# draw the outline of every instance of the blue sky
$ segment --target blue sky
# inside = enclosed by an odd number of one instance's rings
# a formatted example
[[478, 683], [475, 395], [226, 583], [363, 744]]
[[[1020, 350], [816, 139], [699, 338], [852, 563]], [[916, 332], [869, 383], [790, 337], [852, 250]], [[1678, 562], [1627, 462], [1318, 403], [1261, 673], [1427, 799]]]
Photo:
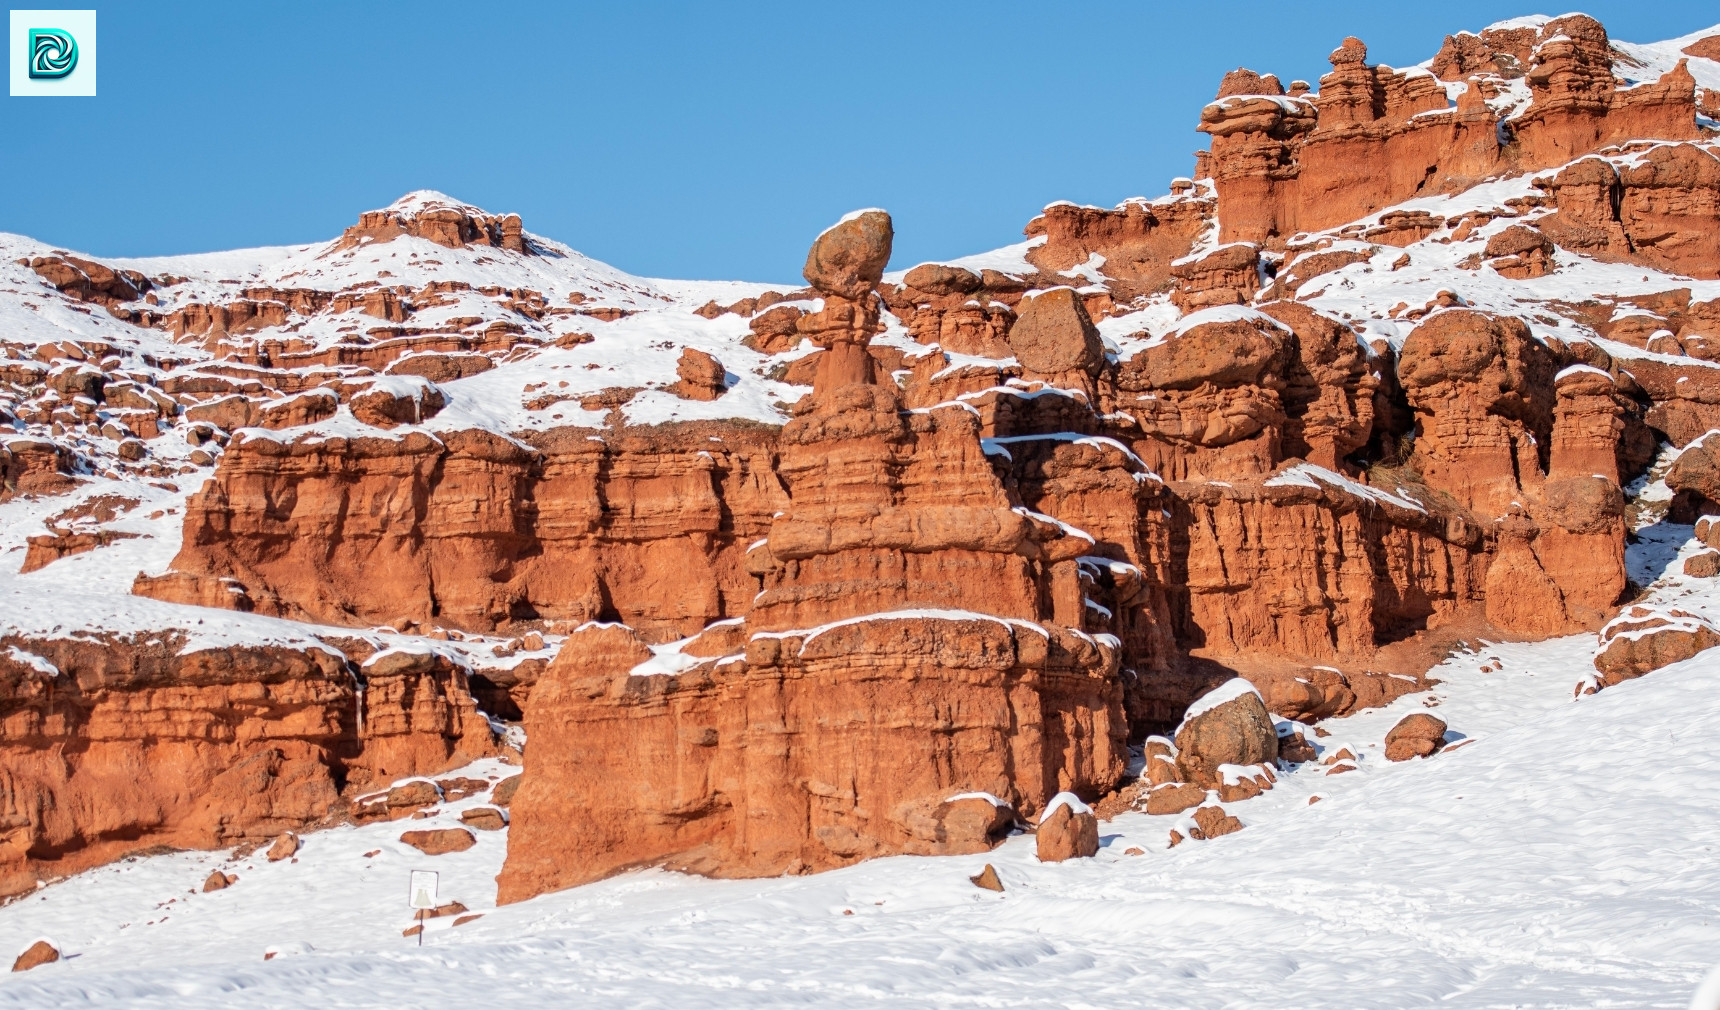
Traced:
[[[1239, 65], [1315, 81], [1345, 34], [1365, 39], [1373, 61], [1406, 66], [1430, 57], [1446, 33], [1552, 9], [1514, 2], [1373, 3], [1208, 3], [398, 4], [154, 3], [99, 6], [100, 98], [0, 100], [0, 229], [107, 256], [161, 254], [320, 240], [412, 188], [435, 188], [495, 211], [520, 212], [528, 227], [637, 274], [793, 281], [811, 237], [849, 208], [882, 205], [896, 217], [896, 266], [1014, 243], [1035, 211], [1055, 198], [1102, 204], [1162, 192], [1206, 139], [1192, 130], [1224, 71]], [[1679, 36], [1720, 21], [1714, 0], [1589, 3], [1615, 38], [1637, 42]]]

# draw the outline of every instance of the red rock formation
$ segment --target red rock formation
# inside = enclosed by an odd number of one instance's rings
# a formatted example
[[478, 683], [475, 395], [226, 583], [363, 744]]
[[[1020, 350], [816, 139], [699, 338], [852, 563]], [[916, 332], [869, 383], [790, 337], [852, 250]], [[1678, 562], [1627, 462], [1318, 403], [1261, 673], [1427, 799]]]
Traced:
[[1156, 200], [1130, 200], [1110, 210], [1054, 202], [1028, 224], [1024, 233], [1031, 237], [1045, 236], [1045, 243], [1029, 250], [1027, 259], [1042, 270], [1055, 274], [1088, 263], [1095, 254], [1103, 258], [1102, 272], [1110, 280], [1112, 289], [1123, 300], [1162, 289], [1170, 279], [1170, 263], [1188, 254], [1209, 227], [1216, 209], [1210, 191], [1199, 186], [1173, 184], [1173, 196]]
[[[1245, 82], [1235, 73], [1228, 75], [1217, 99], [1202, 111], [1199, 129], [1214, 137], [1207, 163], [1217, 190], [1221, 240], [1281, 244], [1296, 233], [1335, 227], [1420, 195], [1455, 192], [1492, 175], [1554, 167], [1604, 147], [1637, 138], [1696, 140], [1694, 81], [1683, 64], [1655, 84], [1623, 89], [1611, 73], [1612, 54], [1603, 26], [1585, 15], [1570, 15], [1535, 29], [1514, 29], [1448, 37], [1429, 74], [1367, 65], [1365, 45], [1352, 37], [1331, 55], [1333, 71], [1321, 79], [1317, 97], [1293, 98], [1271, 90], [1249, 96], [1236, 90]], [[1486, 103], [1510, 79], [1525, 77], [1532, 98], [1526, 109], [1506, 123]], [[1438, 78], [1467, 84], [1452, 106]]]
[[358, 223], [344, 232], [337, 248], [346, 248], [372, 242], [386, 242], [402, 234], [414, 236], [452, 249], [469, 245], [490, 246], [528, 254], [532, 251], [523, 234], [521, 219], [518, 215], [488, 215], [434, 193], [413, 193], [389, 208], [363, 213]]
[[1639, 262], [1660, 269], [1701, 278], [1720, 278], [1720, 160], [1703, 148], [1688, 144], [1656, 146], [1619, 166], [1600, 158], [1586, 158], [1537, 183], [1552, 195], [1558, 210], [1541, 224], [1544, 231], [1559, 245], [1609, 261]]
[[[211, 485], [187, 503], [187, 534], [170, 581], [140, 581], [137, 591], [163, 599], [208, 602], [322, 622], [375, 624], [407, 619], [483, 631], [521, 620], [624, 619], [658, 640], [696, 632], [708, 622], [744, 613], [758, 590], [742, 565], [743, 546], [764, 533], [784, 498], [771, 467], [774, 433], [742, 424], [695, 424], [634, 433], [563, 429], [533, 437], [536, 448], [483, 432], [284, 442], [260, 437], [234, 438]], [[241, 592], [194, 588], [226, 579]]]
[[381, 653], [364, 668], [364, 707], [344, 656], [326, 647], [191, 648], [182, 634], [43, 640], [8, 638], [0, 652], [0, 870], [0, 896], [32, 889], [40, 878], [68, 874], [153, 845], [203, 849], [272, 838], [340, 812], [343, 788], [440, 770], [495, 752], [489, 724], [473, 710], [461, 670], [427, 656]]

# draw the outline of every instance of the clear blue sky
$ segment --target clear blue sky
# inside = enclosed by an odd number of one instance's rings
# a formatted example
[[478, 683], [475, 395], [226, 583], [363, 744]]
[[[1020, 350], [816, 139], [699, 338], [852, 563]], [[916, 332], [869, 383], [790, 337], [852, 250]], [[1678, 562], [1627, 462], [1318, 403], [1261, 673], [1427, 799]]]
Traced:
[[[436, 188], [495, 211], [520, 212], [528, 227], [637, 274], [793, 281], [811, 237], [849, 208], [882, 205], [896, 217], [896, 266], [1014, 243], [1036, 209], [1057, 198], [1103, 204], [1164, 191], [1169, 178], [1191, 172], [1198, 110], [1235, 65], [1315, 81], [1343, 35], [1361, 36], [1375, 61], [1407, 66], [1433, 55], [1445, 34], [1547, 9], [1514, 0], [1426, 3], [1134, 3], [611, 3], [130, 3], [99, 6], [100, 98], [0, 100], [0, 229], [103, 255], [161, 254], [320, 240], [412, 188]], [[1676, 37], [1720, 21], [1715, 0], [1608, 0], [1585, 8], [1627, 42]]]

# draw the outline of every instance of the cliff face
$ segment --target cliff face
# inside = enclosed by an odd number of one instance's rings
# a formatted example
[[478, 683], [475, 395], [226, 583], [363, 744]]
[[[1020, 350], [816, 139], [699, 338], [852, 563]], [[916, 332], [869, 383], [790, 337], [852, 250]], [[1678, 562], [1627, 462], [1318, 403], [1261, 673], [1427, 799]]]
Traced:
[[[746, 545], [767, 530], [770, 515], [786, 501], [771, 465], [773, 433], [742, 424], [702, 424], [648, 430], [555, 429], [524, 442], [479, 430], [286, 442], [252, 431], [230, 441], [214, 482], [187, 501], [186, 541], [168, 578], [140, 582], [138, 592], [178, 602], [220, 596], [233, 608], [317, 622], [365, 624], [431, 622], [480, 632], [527, 620], [622, 620], [658, 637], [683, 637], [714, 621], [745, 612], [756, 590], [741, 564]], [[229, 587], [223, 595], [205, 591], [211, 581]]]
[[1057, 202], [1028, 224], [1024, 246], [887, 275], [893, 224], [883, 211], [858, 211], [816, 238], [798, 291], [731, 284], [654, 286], [524, 230], [521, 221], [423, 192], [363, 216], [337, 240], [224, 276], [192, 260], [156, 275], [4, 237], [3, 278], [73, 322], [0, 335], [0, 548], [21, 562], [0, 584], [22, 617], [0, 611], [1, 893], [147, 845], [221, 846], [344, 815], [355, 792], [448, 767], [500, 747], [488, 718], [523, 723], [530, 742], [501, 889], [507, 901], [650, 864], [731, 876], [813, 871], [891, 852], [980, 852], [1063, 790], [1097, 801], [1121, 782], [1130, 744], [1171, 727], [1207, 688], [1238, 673], [1257, 685], [1272, 713], [1312, 721], [1391, 700], [1456, 640], [1540, 637], [1602, 627], [1625, 596], [1626, 486], [1666, 444], [1684, 447], [1720, 425], [1720, 162], [1709, 120], [1720, 51], [1617, 46], [1580, 14], [1450, 36], [1425, 70], [1370, 66], [1362, 43], [1346, 39], [1316, 88], [1238, 69], [1199, 118], [1213, 145], [1167, 195], [1103, 209]]
[[181, 634], [38, 639], [6, 636], [0, 644], [0, 896], [27, 892], [43, 876], [66, 875], [148, 846], [208, 848], [251, 842], [343, 815], [353, 793], [406, 776], [434, 773], [498, 752], [490, 727], [474, 706], [464, 670], [423, 652], [376, 652], [362, 668], [325, 644], [200, 648]]

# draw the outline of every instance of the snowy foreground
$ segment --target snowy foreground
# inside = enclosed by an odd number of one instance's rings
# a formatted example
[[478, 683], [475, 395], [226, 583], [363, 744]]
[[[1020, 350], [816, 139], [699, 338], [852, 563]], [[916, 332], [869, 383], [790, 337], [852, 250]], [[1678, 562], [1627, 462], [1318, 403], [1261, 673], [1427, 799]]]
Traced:
[[[481, 832], [469, 852], [427, 858], [396, 841], [402, 829], [449, 824], [481, 798], [445, 805], [435, 820], [341, 828], [307, 836], [297, 864], [189, 852], [136, 859], [74, 877], [0, 910], [0, 953], [8, 957], [45, 935], [72, 955], [60, 963], [0, 978], [0, 1007], [452, 1007], [456, 1006], [821, 1007], [1682, 1007], [1720, 953], [1720, 659], [1703, 656], [1587, 698], [1573, 699], [1573, 686], [1590, 671], [1591, 636], [1527, 645], [1494, 645], [1453, 657], [1434, 673], [1445, 683], [1386, 709], [1330, 722], [1323, 749], [1347, 746], [1361, 755], [1357, 771], [1333, 776], [1306, 764], [1262, 797], [1229, 806], [1248, 826], [1239, 834], [1166, 848], [1175, 817], [1124, 816], [1103, 826], [1099, 857], [1040, 866], [1030, 837], [1016, 837], [988, 856], [884, 859], [813, 877], [721, 882], [648, 871], [498, 909], [492, 907], [506, 832]], [[1657, 525], [1631, 550], [1635, 578], [1656, 581], [1652, 598], [1710, 612], [1720, 608], [1720, 591], [1671, 573], [1694, 548], [1689, 527]], [[1423, 762], [1385, 764], [1378, 745], [1392, 722], [1429, 704], [1466, 742]], [[434, 919], [421, 949], [404, 936], [408, 869], [439, 869], [442, 901], [459, 900], [484, 917], [460, 926]], [[966, 880], [991, 861], [1008, 889], [996, 895]], [[241, 879], [226, 890], [203, 895], [200, 883], [218, 865]], [[485, 762], [465, 773], [493, 777], [511, 770]]]

